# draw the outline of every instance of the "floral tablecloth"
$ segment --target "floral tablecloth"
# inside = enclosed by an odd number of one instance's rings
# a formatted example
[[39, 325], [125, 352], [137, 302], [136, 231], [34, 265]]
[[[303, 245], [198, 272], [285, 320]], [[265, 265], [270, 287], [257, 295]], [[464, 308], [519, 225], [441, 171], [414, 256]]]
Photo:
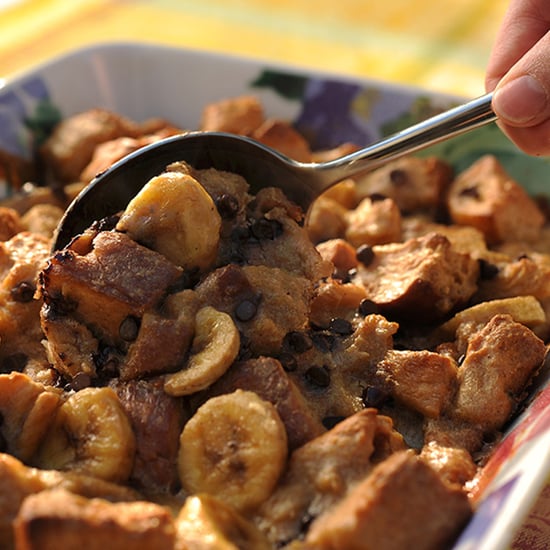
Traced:
[[[97, 0], [0, 0], [0, 81], [56, 55], [81, 46], [115, 40], [134, 40], [232, 53], [309, 68], [371, 78], [470, 97], [483, 93], [484, 70], [495, 34], [508, 2], [504, 0], [454, 0], [450, 2], [431, 0], [393, 0], [389, 2], [374, 0], [140, 0], [131, 1]], [[545, 490], [511, 547], [517, 550], [542, 550], [550, 547], [550, 484]]]

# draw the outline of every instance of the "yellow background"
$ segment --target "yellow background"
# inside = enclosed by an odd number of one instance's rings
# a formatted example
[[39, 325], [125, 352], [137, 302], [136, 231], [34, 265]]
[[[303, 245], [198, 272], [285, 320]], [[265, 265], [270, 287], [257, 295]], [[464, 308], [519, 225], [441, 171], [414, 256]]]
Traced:
[[484, 70], [495, 34], [507, 4], [506, 0], [385, 0], [166, 0], [136, 1], [92, 0], [29, 0], [18, 2], [0, 12], [0, 77], [4, 77], [73, 47], [102, 41], [121, 40], [137, 40], [235, 53], [304, 66], [375, 78], [469, 96], [482, 94]]
[[[472, 97], [484, 93], [484, 72], [494, 38], [507, 5], [507, 0], [177, 0], [124, 1], [102, 0], [0, 0], [0, 87], [3, 78], [7, 78], [73, 48], [113, 40], [134, 40], [232, 53], [266, 60], [360, 76]], [[550, 544], [550, 488], [549, 484], [513, 545], [513, 549], [542, 548]]]

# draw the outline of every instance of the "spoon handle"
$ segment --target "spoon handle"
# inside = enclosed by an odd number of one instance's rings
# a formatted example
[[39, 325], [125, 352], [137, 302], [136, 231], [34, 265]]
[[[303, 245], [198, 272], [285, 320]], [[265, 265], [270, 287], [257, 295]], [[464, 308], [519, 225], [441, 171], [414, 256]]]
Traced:
[[327, 170], [324, 175], [329, 185], [328, 180], [342, 179], [366, 171], [372, 170], [391, 160], [413, 152], [486, 124], [497, 118], [491, 107], [492, 92], [441, 113], [362, 149], [326, 165]]

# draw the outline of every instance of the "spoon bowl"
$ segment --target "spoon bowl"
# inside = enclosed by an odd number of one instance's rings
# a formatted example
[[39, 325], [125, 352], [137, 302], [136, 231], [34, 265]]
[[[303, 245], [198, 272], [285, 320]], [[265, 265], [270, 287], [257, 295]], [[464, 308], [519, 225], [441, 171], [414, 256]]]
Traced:
[[247, 180], [253, 192], [265, 187], [278, 187], [306, 212], [316, 198], [331, 186], [347, 178], [371, 171], [390, 161], [483, 125], [495, 120], [496, 116], [491, 108], [492, 94], [488, 94], [435, 116], [364, 148], [335, 160], [322, 163], [303, 163], [295, 161], [248, 137], [220, 132], [191, 132], [166, 138], [131, 153], [100, 174], [79, 194], [66, 211], [55, 232], [52, 250], [59, 250], [94, 222], [120, 212], [151, 178], [164, 171], [169, 164], [178, 161], [185, 161], [195, 168], [214, 168], [239, 174]]

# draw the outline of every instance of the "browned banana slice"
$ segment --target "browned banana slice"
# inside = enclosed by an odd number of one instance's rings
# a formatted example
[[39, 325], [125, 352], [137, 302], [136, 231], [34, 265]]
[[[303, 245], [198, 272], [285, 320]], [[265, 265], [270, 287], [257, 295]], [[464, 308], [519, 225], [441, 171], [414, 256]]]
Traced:
[[191, 493], [208, 493], [231, 505], [239, 511], [249, 510], [265, 500], [272, 492], [284, 467], [287, 455], [287, 438], [284, 426], [274, 406], [251, 391], [236, 390], [232, 393], [213, 397], [200, 407], [183, 429], [180, 439], [180, 448], [178, 465], [180, 477], [184, 489]]
[[129, 204], [117, 225], [117, 229], [127, 232], [131, 238], [139, 242], [143, 242], [176, 264], [187, 269], [195, 268], [204, 269], [208, 268], [216, 257], [218, 248], [221, 219], [213, 200], [203, 187], [190, 175], [179, 172], [167, 172], [151, 179]]
[[189, 395], [198, 391], [205, 389], [223, 375], [237, 357], [240, 345], [240, 336], [231, 316], [212, 307], [206, 306], [198, 311], [195, 320], [195, 335], [192, 346], [192, 354], [187, 364], [182, 370], [168, 376], [165, 383], [164, 389], [168, 394], [176, 396]]
[[51, 429], [37, 453], [37, 466], [48, 469], [68, 470], [91, 475], [104, 480], [118, 482], [127, 480], [132, 468], [136, 446], [135, 437], [128, 418], [114, 390], [108, 387], [98, 388], [89, 387], [79, 391], [70, 396], [64, 404], [59, 408]]

